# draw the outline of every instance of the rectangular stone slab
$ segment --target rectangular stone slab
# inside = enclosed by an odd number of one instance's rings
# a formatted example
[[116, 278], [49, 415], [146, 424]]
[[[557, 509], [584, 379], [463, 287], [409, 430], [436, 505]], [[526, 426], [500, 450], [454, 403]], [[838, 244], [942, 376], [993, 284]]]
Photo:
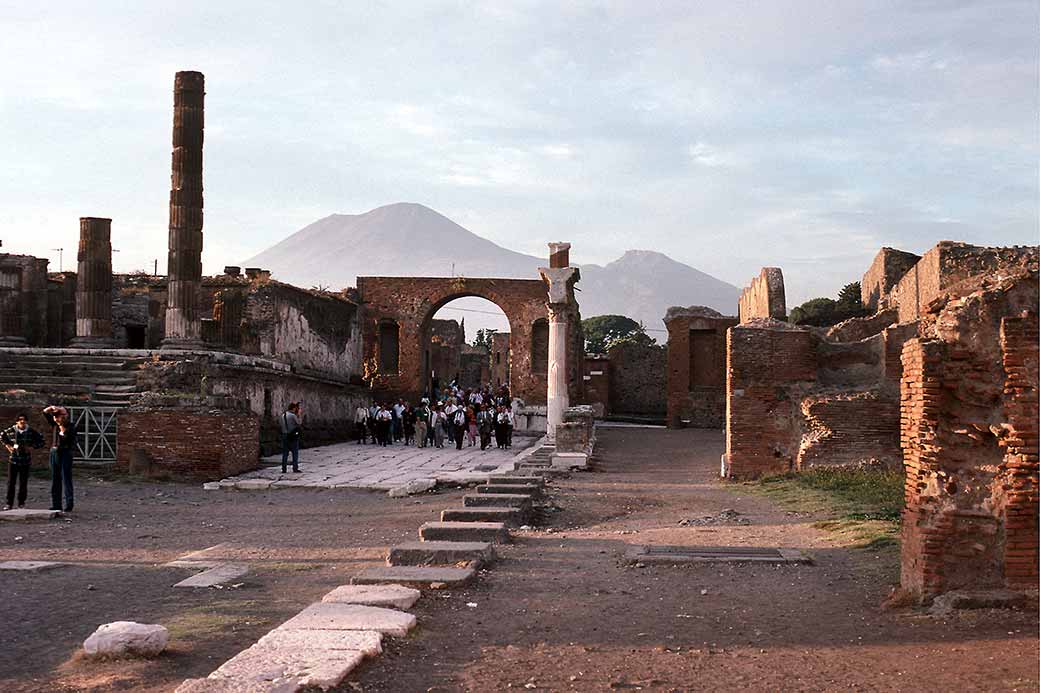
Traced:
[[[305, 630], [309, 629], [330, 630], [353, 630], [376, 631], [393, 636], [405, 636], [416, 624], [416, 617], [412, 614], [385, 608], [362, 605], [324, 602], [312, 604], [295, 616], [284, 623], [280, 627], [287, 630]], [[399, 580], [384, 580], [384, 582], [396, 582], [400, 584], [408, 584]]]
[[352, 579], [355, 584], [376, 584], [390, 582], [418, 587], [448, 587], [464, 585], [475, 579], [476, 571], [472, 568], [400, 566], [391, 567], [374, 567], [366, 569]]
[[511, 535], [503, 522], [440, 522], [425, 522], [419, 529], [420, 538], [424, 541], [482, 541], [494, 543], [508, 543]]
[[248, 566], [239, 564], [220, 564], [205, 571], [176, 583], [173, 587], [184, 588], [205, 588], [223, 584], [241, 577], [248, 572]]
[[257, 645], [266, 646], [277, 649], [329, 650], [333, 651], [344, 650], [356, 651], [368, 656], [375, 656], [382, 652], [382, 633], [375, 631], [353, 630], [302, 630], [280, 627], [269, 632], [258, 641]]
[[303, 687], [295, 681], [284, 680], [276, 681], [242, 681], [235, 679], [211, 678], [194, 678], [186, 680], [175, 689], [175, 693], [295, 693]]
[[483, 508], [450, 508], [441, 512], [441, 521], [470, 522], [501, 522], [509, 526], [518, 526], [523, 524], [523, 514], [518, 510], [514, 508], [484, 507]]
[[533, 485], [541, 487], [544, 486], [545, 479], [539, 476], [532, 476], [510, 475], [492, 475], [487, 478], [487, 483], [491, 485], [502, 484], [524, 484]]
[[363, 652], [348, 650], [299, 649], [278, 649], [265, 645], [256, 644], [240, 653], [223, 664], [209, 676], [213, 679], [227, 679], [244, 683], [294, 683], [301, 687], [315, 686], [327, 689], [337, 685], [365, 658]]
[[422, 593], [416, 589], [395, 584], [385, 585], [345, 585], [338, 587], [325, 595], [321, 601], [328, 603], [347, 603], [397, 608], [403, 610], [411, 608], [420, 597]]
[[484, 494], [496, 494], [527, 495], [533, 499], [541, 497], [542, 491], [540, 486], [529, 484], [488, 484], [476, 486], [477, 493]]
[[390, 549], [387, 561], [390, 566], [452, 565], [462, 563], [472, 563], [478, 566], [492, 562], [495, 557], [492, 544], [488, 542], [419, 541], [415, 542], [405, 542]]
[[530, 496], [522, 494], [468, 494], [463, 497], [464, 507], [507, 507], [516, 508], [525, 513], [531, 511], [532, 501]]
[[19, 571], [34, 572], [46, 570], [58, 567], [64, 564], [59, 562], [37, 561], [22, 561], [15, 560], [0, 562], [0, 570], [9, 571]]
[[12, 510], [0, 511], [0, 520], [9, 521], [27, 521], [48, 520], [58, 518], [62, 513], [56, 510], [28, 509], [10, 509]]

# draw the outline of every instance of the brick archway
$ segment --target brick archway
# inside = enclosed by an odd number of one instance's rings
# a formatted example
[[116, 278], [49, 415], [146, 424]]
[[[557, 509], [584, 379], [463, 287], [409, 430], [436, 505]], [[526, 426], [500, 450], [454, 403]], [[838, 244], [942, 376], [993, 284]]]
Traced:
[[[547, 377], [543, 369], [534, 368], [532, 362], [532, 332], [535, 321], [547, 318], [547, 286], [543, 280], [482, 278], [357, 277], [357, 287], [362, 304], [362, 336], [365, 361], [377, 366], [379, 388], [389, 394], [416, 400], [424, 391], [425, 367], [423, 356], [429, 334], [430, 321], [439, 309], [455, 299], [472, 296], [483, 298], [497, 305], [507, 317], [511, 331], [509, 364], [511, 392], [533, 406], [546, 404]], [[383, 372], [379, 365], [381, 324], [396, 323], [398, 330], [398, 372]], [[569, 332], [575, 337], [568, 346], [569, 381], [576, 394], [580, 389], [580, 364], [584, 354], [579, 321], [578, 327]]]

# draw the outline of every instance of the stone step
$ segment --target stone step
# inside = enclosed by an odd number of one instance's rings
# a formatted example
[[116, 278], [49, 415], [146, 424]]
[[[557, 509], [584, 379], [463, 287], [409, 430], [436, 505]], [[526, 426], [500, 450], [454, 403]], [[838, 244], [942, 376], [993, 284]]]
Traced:
[[404, 566], [392, 566], [390, 567], [374, 567], [366, 569], [352, 578], [352, 584], [374, 584], [391, 583], [414, 587], [436, 588], [466, 585], [474, 580], [476, 576], [476, 570], [471, 567], [462, 568], [450, 567]]
[[542, 487], [531, 484], [485, 484], [487, 485], [477, 485], [476, 490], [478, 494], [497, 494], [524, 495], [534, 499], [542, 497]]
[[545, 481], [543, 477], [537, 476], [507, 475], [492, 475], [488, 477], [487, 484], [529, 484], [539, 486], [544, 486]]
[[50, 520], [60, 517], [62, 513], [56, 510], [32, 509], [12, 509], [4, 511], [0, 511], [0, 521], [27, 521]]
[[510, 533], [503, 522], [465, 522], [435, 521], [424, 523], [419, 530], [421, 541], [475, 541], [501, 544], [510, 542]]
[[7, 390], [15, 390], [40, 391], [45, 390], [52, 393], [74, 394], [89, 393], [92, 389], [89, 385], [66, 384], [43, 384], [20, 382], [0, 382], [0, 388]]
[[[70, 379], [71, 374], [47, 374], [27, 373], [20, 369], [7, 373], [0, 373], [0, 381], [15, 380], [19, 382], [48, 383], [67, 383]], [[109, 385], [113, 386], [136, 385], [136, 378], [133, 374], [116, 376], [89, 374], [76, 374], [73, 380], [79, 382], [88, 382], [93, 386]]]
[[531, 510], [532, 504], [532, 500], [530, 496], [523, 494], [468, 494], [463, 497], [464, 507], [500, 507], [515, 508], [526, 514]]
[[515, 508], [491, 507], [465, 507], [461, 508], [450, 508], [441, 512], [441, 521], [450, 522], [500, 522], [513, 527], [524, 524], [524, 513]]
[[492, 543], [486, 542], [421, 541], [403, 543], [390, 548], [387, 560], [389, 566], [422, 566], [468, 564], [478, 567], [492, 562], [495, 557]]

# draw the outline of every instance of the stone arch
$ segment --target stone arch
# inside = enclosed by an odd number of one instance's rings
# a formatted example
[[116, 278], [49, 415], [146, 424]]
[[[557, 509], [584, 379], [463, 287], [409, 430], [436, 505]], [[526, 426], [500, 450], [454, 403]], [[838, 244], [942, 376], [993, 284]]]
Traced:
[[[357, 286], [361, 301], [363, 346], [366, 359], [378, 359], [379, 339], [379, 326], [383, 320], [395, 321], [399, 327], [399, 372], [395, 374], [382, 374], [377, 386], [388, 394], [416, 399], [423, 392], [426, 368], [424, 339], [428, 337], [430, 321], [439, 309], [455, 299], [471, 296], [483, 298], [497, 305], [509, 320], [511, 345], [509, 361], [511, 392], [529, 404], [541, 405], [546, 403], [547, 365], [539, 374], [533, 366], [531, 349], [533, 324], [540, 319], [547, 321], [547, 284], [542, 280], [479, 278], [359, 277]], [[570, 356], [577, 371], [583, 356], [576, 351]]]

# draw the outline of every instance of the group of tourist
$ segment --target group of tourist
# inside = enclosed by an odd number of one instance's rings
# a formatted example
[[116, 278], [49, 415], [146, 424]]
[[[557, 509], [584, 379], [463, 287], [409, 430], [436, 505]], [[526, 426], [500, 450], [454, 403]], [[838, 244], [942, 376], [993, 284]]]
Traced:
[[495, 391], [489, 386], [473, 389], [463, 389], [452, 383], [443, 395], [436, 391], [434, 398], [424, 395], [416, 406], [401, 399], [394, 403], [374, 403], [369, 406], [360, 405], [355, 412], [354, 422], [357, 445], [370, 443], [386, 446], [398, 443], [411, 446], [443, 448], [446, 440], [460, 450], [465, 445], [476, 446], [478, 440], [482, 451], [490, 448], [493, 435], [497, 449], [511, 449], [514, 424], [512, 404], [508, 389], [504, 386]]
[[[77, 428], [66, 408], [58, 406], [47, 406], [42, 413], [50, 427], [51, 510], [71, 512], [73, 508], [72, 462], [76, 448]], [[14, 425], [0, 432], [0, 441], [10, 454], [5, 511], [14, 507], [17, 493], [17, 508], [24, 508], [28, 494], [28, 478], [31, 465], [31, 451], [46, 446], [47, 438], [28, 424], [28, 415], [21, 413], [16, 415]], [[61, 500], [64, 492], [64, 505]]]

